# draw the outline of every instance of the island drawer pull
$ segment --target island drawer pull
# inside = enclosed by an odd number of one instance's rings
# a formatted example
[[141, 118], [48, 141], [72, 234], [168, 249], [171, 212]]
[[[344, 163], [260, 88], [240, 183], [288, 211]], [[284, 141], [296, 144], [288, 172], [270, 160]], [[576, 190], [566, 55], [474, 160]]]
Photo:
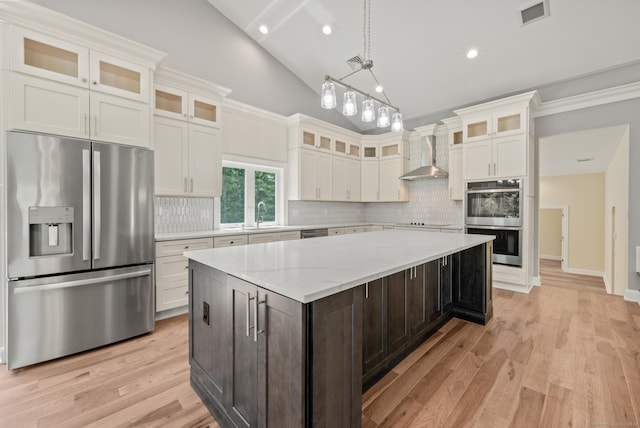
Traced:
[[247, 296], [246, 303], [246, 336], [250, 338], [250, 330], [254, 327], [250, 325], [250, 323], [251, 301], [255, 299], [250, 296], [250, 293], [247, 293], [246, 298]]
[[258, 301], [258, 296], [256, 292], [256, 297], [254, 300], [254, 321], [255, 325], [254, 330], [254, 342], [257, 342], [258, 338], [258, 334], [263, 333], [264, 333], [264, 330], [259, 330], [258, 321], [258, 305], [266, 303], [266, 299], [261, 301]]
[[368, 281], [365, 285], [365, 298], [368, 299], [369, 297], [369, 290]]

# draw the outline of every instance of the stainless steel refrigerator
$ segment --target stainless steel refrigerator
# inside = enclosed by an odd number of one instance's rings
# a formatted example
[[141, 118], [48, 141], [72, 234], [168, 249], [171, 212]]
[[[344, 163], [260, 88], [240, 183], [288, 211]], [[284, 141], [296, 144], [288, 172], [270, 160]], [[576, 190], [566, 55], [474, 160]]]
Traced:
[[7, 266], [8, 280], [7, 361], [9, 370], [93, 348], [145, 333], [154, 330], [154, 276], [153, 153], [145, 149], [91, 141], [20, 132], [9, 132], [7, 142]]

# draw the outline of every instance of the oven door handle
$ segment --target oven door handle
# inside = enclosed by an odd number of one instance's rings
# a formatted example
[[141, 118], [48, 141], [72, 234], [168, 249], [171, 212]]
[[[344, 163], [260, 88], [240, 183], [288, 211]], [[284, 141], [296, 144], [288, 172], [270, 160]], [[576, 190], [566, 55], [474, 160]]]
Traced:
[[521, 226], [491, 226], [477, 225], [473, 225], [467, 224], [466, 227], [468, 229], [477, 229], [498, 230], [509, 230], [520, 231], [524, 228]]

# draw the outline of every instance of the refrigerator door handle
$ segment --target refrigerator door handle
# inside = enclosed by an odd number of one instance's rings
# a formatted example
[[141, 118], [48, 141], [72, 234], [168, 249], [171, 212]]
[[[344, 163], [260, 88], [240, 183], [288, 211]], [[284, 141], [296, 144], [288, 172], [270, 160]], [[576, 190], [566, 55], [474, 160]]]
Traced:
[[97, 278], [93, 278], [48, 284], [33, 286], [17, 287], [13, 289], [14, 294], [28, 293], [33, 292], [53, 290], [74, 287], [97, 284], [108, 282], [147, 276], [151, 274], [151, 269], [146, 269], [141, 271], [114, 275]]
[[83, 168], [82, 177], [82, 214], [83, 218], [82, 227], [82, 248], [83, 260], [90, 260], [91, 240], [91, 195], [90, 156], [90, 150], [86, 149], [83, 149], [82, 158]]
[[93, 187], [94, 205], [94, 260], [100, 259], [101, 229], [101, 195], [100, 191], [101, 187], [101, 168], [100, 151], [94, 151], [93, 158], [93, 166], [94, 170], [93, 177], [94, 189]]

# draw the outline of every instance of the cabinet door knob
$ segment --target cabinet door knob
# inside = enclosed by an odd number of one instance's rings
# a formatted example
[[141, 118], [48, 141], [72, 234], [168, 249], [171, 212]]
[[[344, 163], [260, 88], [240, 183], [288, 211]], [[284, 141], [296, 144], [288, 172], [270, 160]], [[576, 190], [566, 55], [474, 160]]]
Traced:
[[188, 249], [190, 247], [188, 245], [184, 247], [184, 249]]
[[85, 83], [89, 80], [88, 79], [84, 77], [80, 79], [82, 80], [81, 81], [84, 83]]
[[96, 81], [91, 82], [94, 84], [92, 85], [96, 85], [99, 83]]

